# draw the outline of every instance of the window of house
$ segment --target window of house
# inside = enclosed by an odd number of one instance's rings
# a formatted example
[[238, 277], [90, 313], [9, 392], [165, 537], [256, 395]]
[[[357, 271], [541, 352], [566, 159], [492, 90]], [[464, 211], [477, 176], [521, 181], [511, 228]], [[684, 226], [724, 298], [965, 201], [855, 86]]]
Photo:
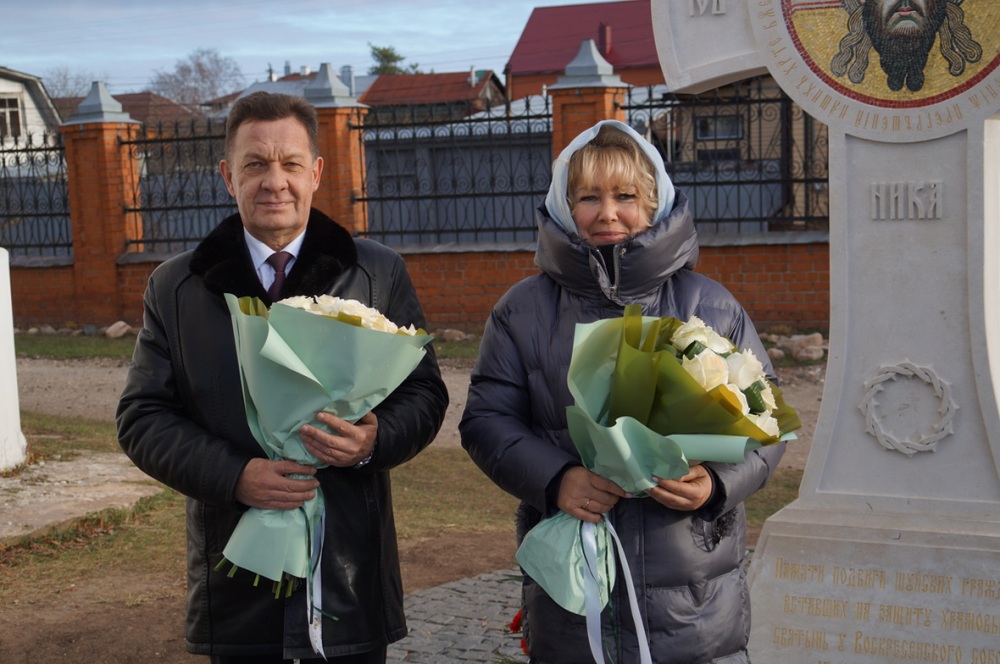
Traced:
[[703, 141], [737, 139], [742, 138], [742, 126], [741, 117], [735, 113], [730, 115], [719, 115], [698, 117], [695, 124], [696, 138]]
[[21, 115], [19, 99], [15, 97], [0, 97], [0, 138], [9, 137], [19, 138], [21, 134]]

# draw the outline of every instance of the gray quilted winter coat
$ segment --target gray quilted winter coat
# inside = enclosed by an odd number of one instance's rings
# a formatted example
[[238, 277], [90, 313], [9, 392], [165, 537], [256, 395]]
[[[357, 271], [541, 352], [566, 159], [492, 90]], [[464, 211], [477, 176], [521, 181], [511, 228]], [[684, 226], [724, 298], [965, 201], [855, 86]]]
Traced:
[[[723, 286], [692, 271], [698, 253], [696, 235], [686, 196], [678, 190], [671, 212], [648, 230], [615, 247], [610, 271], [602, 254], [540, 210], [536, 262], [542, 272], [513, 286], [496, 305], [487, 323], [460, 427], [462, 443], [476, 463], [496, 484], [523, 501], [518, 516], [518, 539], [542, 517], [556, 513], [555, 498], [563, 471], [581, 463], [567, 432], [565, 409], [573, 401], [565, 383], [575, 325], [622, 315], [625, 304], [640, 303], [644, 314], [686, 320], [695, 315], [743, 348], [751, 348], [771, 374], [765, 351], [746, 312]], [[750, 628], [749, 594], [742, 565], [747, 547], [743, 500], [763, 487], [784, 452], [784, 443], [749, 453], [743, 464], [707, 463], [717, 481], [712, 501], [695, 513], [672, 511], [648, 498], [622, 499], [609, 515], [624, 544], [655, 663], [749, 662], [746, 650]], [[592, 663], [584, 618], [562, 610], [528, 577], [523, 584], [525, 631], [533, 663]], [[603, 617], [604, 641], [614, 663], [638, 662], [638, 649], [623, 583], [618, 583]]]

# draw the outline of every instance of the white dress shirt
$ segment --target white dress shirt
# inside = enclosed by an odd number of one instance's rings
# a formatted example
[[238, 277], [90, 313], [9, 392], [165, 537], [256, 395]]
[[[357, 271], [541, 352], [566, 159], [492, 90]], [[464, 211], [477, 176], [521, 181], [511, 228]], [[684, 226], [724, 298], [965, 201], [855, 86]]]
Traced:
[[[274, 283], [275, 274], [274, 268], [266, 261], [275, 251], [259, 240], [254, 237], [244, 228], [244, 235], [256, 273], [265, 291]], [[290, 274], [300, 252], [304, 237], [304, 231], [281, 250], [292, 253], [292, 257], [286, 265], [285, 270], [286, 276]]]

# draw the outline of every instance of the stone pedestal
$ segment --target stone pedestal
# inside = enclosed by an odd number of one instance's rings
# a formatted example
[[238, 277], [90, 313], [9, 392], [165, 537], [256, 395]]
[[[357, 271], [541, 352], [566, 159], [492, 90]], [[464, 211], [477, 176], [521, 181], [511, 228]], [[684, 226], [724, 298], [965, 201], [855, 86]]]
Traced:
[[995, 662], [1000, 648], [1000, 576], [997, 565], [1000, 540], [996, 524], [970, 518], [812, 509], [795, 504], [768, 519], [766, 538], [753, 561], [751, 654], [754, 662], [835, 663], [841, 664], [904, 661], [963, 662]]
[[[761, 62], [791, 98], [829, 128], [831, 299], [830, 351], [823, 402], [798, 499], [765, 522], [750, 568], [753, 621], [749, 647], [753, 661], [767, 663], [1000, 662], [1000, 118], [1000, 4], [987, 0], [943, 0], [903, 4], [866, 1], [761, 0], [751, 3], [653, 0], [654, 31], [661, 59], [678, 51], [709, 74], [711, 81], [733, 80], [726, 72], [750, 73], [737, 59]], [[701, 48], [689, 38], [693, 31], [705, 32], [712, 21], [715, 37]], [[754, 35], [757, 59], [747, 56], [746, 34]], [[673, 38], [689, 41], [689, 49], [670, 48]], [[694, 91], [701, 82], [680, 77]], [[670, 61], [663, 64], [670, 85]]]
[[26, 450], [26, 442], [20, 428], [20, 417], [13, 330], [12, 305], [10, 293], [9, 256], [5, 249], [0, 248], [0, 471], [12, 468], [20, 464], [25, 460]]

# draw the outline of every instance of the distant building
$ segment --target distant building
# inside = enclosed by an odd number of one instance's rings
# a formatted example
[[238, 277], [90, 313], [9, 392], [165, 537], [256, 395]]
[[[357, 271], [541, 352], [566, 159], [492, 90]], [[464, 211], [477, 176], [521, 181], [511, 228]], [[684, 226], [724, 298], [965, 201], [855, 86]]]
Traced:
[[453, 120], [504, 104], [506, 100], [504, 86], [492, 70], [472, 70], [467, 72], [418, 74], [386, 74], [378, 77], [359, 98], [359, 102], [370, 107], [378, 122], [412, 122]]
[[21, 140], [26, 136], [56, 131], [60, 123], [60, 117], [41, 81], [38, 77], [6, 68], [0, 66], [0, 141]]
[[[199, 113], [188, 107], [163, 96], [152, 92], [141, 92], [139, 93], [125, 93], [113, 95], [114, 99], [121, 103], [123, 112], [128, 113], [132, 119], [149, 126], [191, 121], [199, 118]], [[84, 97], [63, 97], [51, 99], [62, 121], [66, 123], [77, 110]]]
[[[229, 108], [236, 99], [259, 91], [305, 97], [304, 89], [318, 74], [308, 66], [303, 66], [296, 72], [292, 72], [290, 63], [286, 62], [283, 75], [279, 77], [273, 70], [267, 80], [254, 82], [244, 90], [203, 103], [202, 107], [207, 114], [214, 116], [226, 116]], [[346, 86], [351, 96], [358, 97], [379, 77], [375, 75], [356, 76], [351, 65], [344, 65], [336, 76]]]
[[541, 94], [545, 86], [554, 84], [579, 51], [581, 42], [586, 39], [594, 39], [600, 53], [612, 66], [623, 82], [636, 86], [646, 86], [666, 83], [657, 56], [652, 26], [650, 0], [628, 0], [617, 2], [540, 7], [533, 10], [504, 71], [507, 93], [510, 99]]

